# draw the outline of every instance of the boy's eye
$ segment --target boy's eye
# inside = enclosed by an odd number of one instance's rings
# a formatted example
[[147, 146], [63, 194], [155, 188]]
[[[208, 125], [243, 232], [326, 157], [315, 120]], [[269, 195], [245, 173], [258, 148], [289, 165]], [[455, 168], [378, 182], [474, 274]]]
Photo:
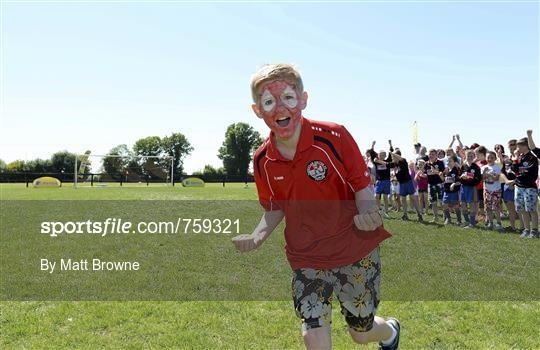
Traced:
[[288, 86], [287, 87], [283, 92], [282, 95], [282, 100], [287, 107], [291, 108], [295, 108], [298, 104], [297, 97], [296, 93], [292, 87]]
[[269, 112], [274, 108], [275, 104], [275, 100], [274, 96], [270, 93], [268, 89], [266, 89], [263, 93], [261, 97], [262, 105], [263, 109], [265, 112]]

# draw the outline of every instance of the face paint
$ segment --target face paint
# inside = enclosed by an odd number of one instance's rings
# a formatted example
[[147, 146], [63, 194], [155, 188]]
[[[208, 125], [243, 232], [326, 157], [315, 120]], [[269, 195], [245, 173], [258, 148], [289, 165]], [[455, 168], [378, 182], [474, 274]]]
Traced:
[[289, 138], [293, 135], [295, 130], [301, 119], [301, 112], [304, 106], [299, 99], [297, 91], [291, 84], [281, 80], [271, 81], [261, 86], [263, 92], [260, 97], [259, 106], [260, 115], [271, 130], [279, 137], [285, 139]]
[[288, 86], [284, 91], [281, 96], [281, 101], [289, 108], [294, 108], [297, 106], [298, 102], [297, 98], [296, 93], [292, 88], [293, 87]]
[[265, 112], [269, 112], [272, 111], [276, 104], [276, 101], [273, 95], [266, 89], [263, 93], [261, 97], [261, 103], [262, 107]]

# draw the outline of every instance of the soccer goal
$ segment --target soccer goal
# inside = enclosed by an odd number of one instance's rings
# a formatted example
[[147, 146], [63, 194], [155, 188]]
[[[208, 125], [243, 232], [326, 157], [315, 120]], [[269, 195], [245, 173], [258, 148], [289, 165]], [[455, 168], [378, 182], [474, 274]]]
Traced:
[[129, 156], [113, 154], [97, 155], [92, 155], [88, 152], [83, 155], [76, 156], [74, 170], [74, 179], [73, 183], [74, 187], [82, 187], [147, 186], [155, 186], [174, 185], [174, 161], [173, 157], [167, 156]]

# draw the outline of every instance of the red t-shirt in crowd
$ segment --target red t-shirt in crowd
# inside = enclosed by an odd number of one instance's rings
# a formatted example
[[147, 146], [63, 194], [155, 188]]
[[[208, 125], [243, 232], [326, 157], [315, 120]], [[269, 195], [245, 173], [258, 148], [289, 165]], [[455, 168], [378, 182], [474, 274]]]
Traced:
[[256, 152], [254, 158], [254, 172], [260, 203], [266, 211], [282, 209], [285, 213], [286, 229], [285, 227], [286, 254], [292, 269], [306, 268], [329, 269], [354, 263], [367, 255], [385, 239], [391, 236], [382, 226], [373, 231], [359, 231], [353, 223], [354, 216], [358, 214], [354, 193], [359, 191], [370, 185], [370, 174], [356, 143], [347, 130], [342, 126], [334, 123], [314, 121], [302, 117], [301, 132], [294, 160], [287, 160], [278, 151], [272, 134]]

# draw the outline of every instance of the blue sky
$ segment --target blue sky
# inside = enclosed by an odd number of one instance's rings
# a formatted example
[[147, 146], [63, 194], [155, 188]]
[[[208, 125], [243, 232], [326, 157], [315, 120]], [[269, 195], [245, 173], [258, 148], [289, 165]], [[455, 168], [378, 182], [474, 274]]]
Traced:
[[266, 126], [251, 112], [249, 77], [262, 63], [289, 62], [300, 66], [309, 99], [304, 115], [312, 119], [333, 121], [346, 125], [364, 151], [372, 140], [385, 147], [389, 138], [404, 150], [412, 146], [412, 122], [418, 120], [420, 141], [428, 146], [446, 147], [454, 134], [459, 132], [465, 144], [476, 142], [491, 146], [524, 135], [526, 129], [532, 128], [539, 144], [539, 3], [258, 3], [191, 4], [181, 3], [22, 3], [3, 3], [3, 103], [0, 139], [0, 158], [4, 160], [46, 158], [56, 151], [65, 149], [81, 153], [90, 148], [94, 154], [103, 154], [116, 145], [125, 143], [131, 146], [138, 138], [153, 135], [164, 136], [173, 132], [184, 132], [196, 150], [184, 161], [188, 173], [201, 168], [206, 164], [221, 165], [216, 155], [228, 124], [239, 121], [248, 122], [266, 136]]

